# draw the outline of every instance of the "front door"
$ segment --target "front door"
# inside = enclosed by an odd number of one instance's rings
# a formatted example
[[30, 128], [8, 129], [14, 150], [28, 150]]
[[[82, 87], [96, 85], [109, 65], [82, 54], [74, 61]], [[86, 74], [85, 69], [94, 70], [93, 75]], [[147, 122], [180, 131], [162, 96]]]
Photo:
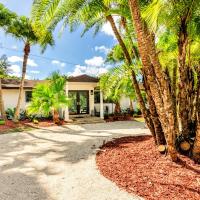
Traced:
[[89, 91], [69, 91], [70, 104], [69, 107], [69, 114], [71, 115], [75, 114], [73, 115], [80, 114], [89, 114]]

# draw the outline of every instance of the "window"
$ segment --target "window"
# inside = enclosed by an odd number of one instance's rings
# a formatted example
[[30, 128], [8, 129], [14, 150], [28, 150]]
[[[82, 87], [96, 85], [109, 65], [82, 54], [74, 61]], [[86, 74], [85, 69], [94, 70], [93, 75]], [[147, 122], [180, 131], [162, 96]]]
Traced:
[[32, 97], [32, 91], [25, 91], [25, 99], [27, 103], [31, 101]]
[[100, 92], [99, 91], [95, 91], [94, 94], [94, 103], [100, 103]]

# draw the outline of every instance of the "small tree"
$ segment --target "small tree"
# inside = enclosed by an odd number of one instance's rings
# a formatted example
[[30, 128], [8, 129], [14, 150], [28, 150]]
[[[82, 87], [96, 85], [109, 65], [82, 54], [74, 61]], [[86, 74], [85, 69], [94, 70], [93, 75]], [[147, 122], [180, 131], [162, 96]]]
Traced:
[[2, 88], [2, 78], [6, 77], [8, 74], [8, 69], [10, 65], [8, 62], [6, 55], [2, 55], [0, 59], [0, 112], [3, 119], [6, 120], [6, 115], [4, 105], [3, 99]]
[[32, 100], [28, 108], [28, 113], [31, 114], [41, 114], [47, 116], [51, 114], [53, 115], [53, 119], [54, 123], [59, 123], [59, 109], [63, 108], [67, 106], [69, 101], [65, 93], [65, 89], [66, 79], [57, 72], [54, 72], [49, 78], [46, 83], [42, 84], [38, 84], [34, 90], [33, 89]]

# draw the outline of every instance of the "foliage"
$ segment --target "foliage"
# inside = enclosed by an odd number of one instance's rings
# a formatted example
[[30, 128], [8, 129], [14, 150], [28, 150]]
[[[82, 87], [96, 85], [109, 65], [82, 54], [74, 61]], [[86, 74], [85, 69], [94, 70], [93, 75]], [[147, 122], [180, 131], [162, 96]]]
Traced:
[[28, 107], [28, 113], [31, 114], [36, 114], [43, 115], [47, 117], [51, 114], [54, 115], [54, 111], [59, 111], [59, 109], [63, 108], [68, 105], [68, 99], [65, 93], [64, 88], [65, 90], [66, 79], [61, 76], [58, 72], [57, 72], [52, 73], [52, 74], [47, 82], [43, 84], [38, 84], [34, 90], [33, 89], [32, 97], [32, 101], [31, 101], [29, 106]]
[[[6, 111], [7, 119], [9, 120], [13, 120], [14, 116], [14, 115], [16, 108], [8, 108]], [[27, 118], [26, 111], [24, 110], [20, 110], [20, 115], [19, 120], [25, 120]]]

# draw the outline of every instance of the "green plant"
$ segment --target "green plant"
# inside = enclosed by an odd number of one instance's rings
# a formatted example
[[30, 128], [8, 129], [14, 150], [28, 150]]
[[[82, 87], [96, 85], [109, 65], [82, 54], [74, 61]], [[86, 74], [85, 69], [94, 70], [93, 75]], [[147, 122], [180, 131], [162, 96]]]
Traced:
[[59, 123], [60, 119], [59, 118], [59, 109], [63, 108], [68, 105], [68, 101], [69, 102], [64, 90], [66, 81], [67, 80], [58, 73], [59, 72], [54, 72], [50, 77], [47, 83], [43, 84], [38, 84], [34, 90], [33, 89], [32, 100], [27, 108], [28, 114], [32, 115], [49, 117], [51, 114], [53, 117], [53, 119], [55, 123]]
[[0, 125], [5, 125], [5, 121], [2, 119], [0, 119]]

